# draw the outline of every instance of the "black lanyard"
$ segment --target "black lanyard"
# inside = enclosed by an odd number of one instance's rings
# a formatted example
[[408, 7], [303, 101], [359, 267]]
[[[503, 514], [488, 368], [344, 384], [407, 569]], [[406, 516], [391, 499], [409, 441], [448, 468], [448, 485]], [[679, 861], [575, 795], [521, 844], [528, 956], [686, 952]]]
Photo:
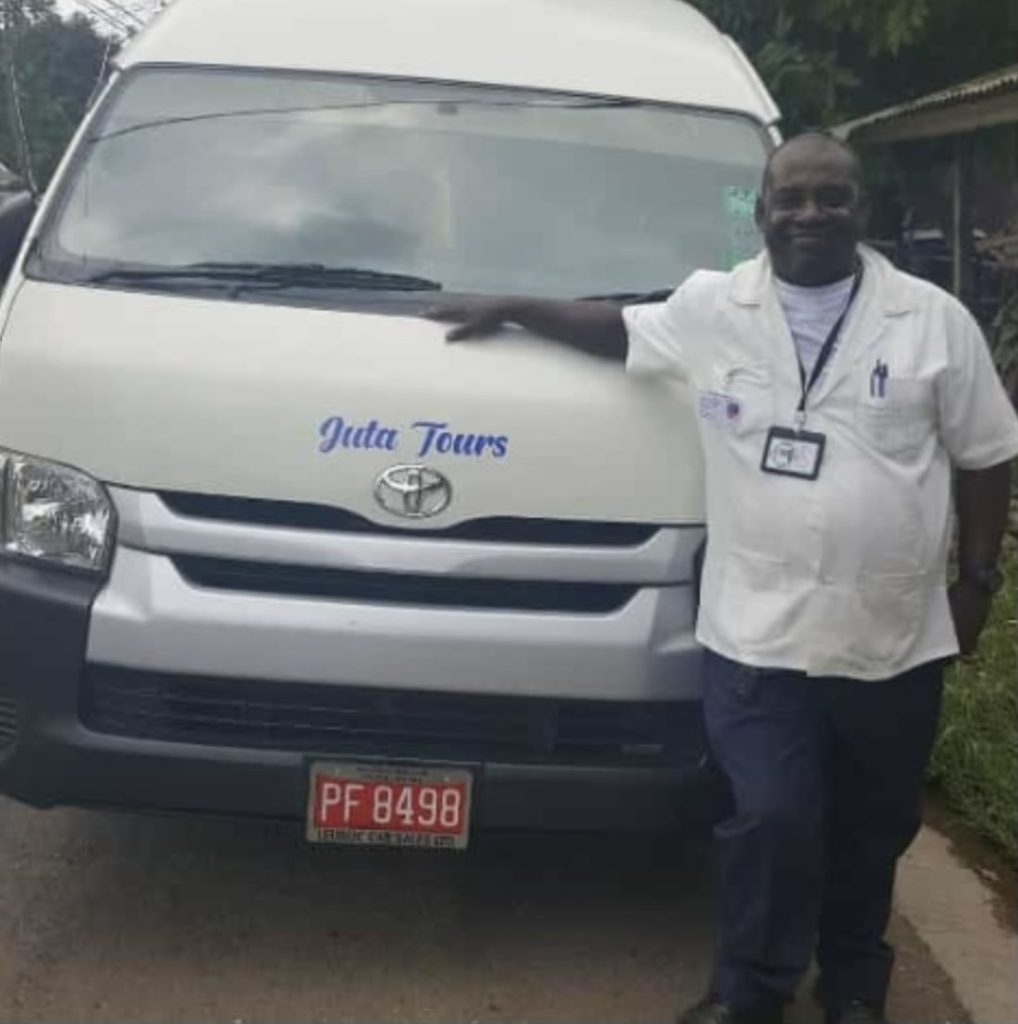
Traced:
[[853, 285], [845, 307], [832, 327], [818, 355], [812, 371], [808, 378], [797, 347], [797, 355], [802, 393], [796, 412], [796, 426], [799, 431], [804, 425], [807, 398], [814, 385], [820, 377], [832, 354], [843, 326], [861, 286], [863, 270], [860, 266], [855, 273]]

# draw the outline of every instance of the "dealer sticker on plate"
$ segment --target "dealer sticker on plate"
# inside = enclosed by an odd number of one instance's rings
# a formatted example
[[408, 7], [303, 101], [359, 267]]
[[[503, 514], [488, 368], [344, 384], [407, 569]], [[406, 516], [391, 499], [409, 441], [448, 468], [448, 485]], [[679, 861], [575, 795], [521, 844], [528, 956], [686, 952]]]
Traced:
[[371, 846], [393, 846], [438, 849], [465, 849], [468, 843], [472, 788], [472, 774], [462, 769], [355, 763], [314, 762], [311, 766], [307, 826], [307, 837], [311, 842]]

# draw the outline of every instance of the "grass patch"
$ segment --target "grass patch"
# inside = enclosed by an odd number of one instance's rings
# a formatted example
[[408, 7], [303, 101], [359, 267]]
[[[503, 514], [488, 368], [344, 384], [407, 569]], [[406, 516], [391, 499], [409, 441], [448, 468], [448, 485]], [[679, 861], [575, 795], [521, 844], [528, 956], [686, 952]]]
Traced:
[[1002, 565], [1007, 583], [998, 595], [976, 657], [959, 663], [948, 673], [939, 737], [929, 773], [955, 814], [1006, 853], [1012, 862], [1018, 862], [1018, 665], [1015, 658], [1018, 641], [1018, 552], [1013, 538], [1007, 538]]

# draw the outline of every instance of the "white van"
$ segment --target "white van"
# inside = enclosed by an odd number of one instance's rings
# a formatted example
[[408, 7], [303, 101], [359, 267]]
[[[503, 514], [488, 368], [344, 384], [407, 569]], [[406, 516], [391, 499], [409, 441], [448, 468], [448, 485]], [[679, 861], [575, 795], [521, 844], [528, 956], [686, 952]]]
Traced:
[[0, 788], [38, 807], [69, 803], [306, 819], [313, 840], [460, 847], [475, 827], [656, 827], [676, 820], [706, 774], [694, 625], [704, 515], [700, 457], [689, 397], [679, 383], [630, 380], [619, 368], [524, 335], [453, 346], [426, 313], [440, 302], [502, 293], [623, 300], [665, 291], [697, 267], [727, 267], [756, 249], [751, 208], [778, 112], [742, 53], [693, 9], [675, 0], [177, 0], [121, 56], [30, 227], [0, 308]]

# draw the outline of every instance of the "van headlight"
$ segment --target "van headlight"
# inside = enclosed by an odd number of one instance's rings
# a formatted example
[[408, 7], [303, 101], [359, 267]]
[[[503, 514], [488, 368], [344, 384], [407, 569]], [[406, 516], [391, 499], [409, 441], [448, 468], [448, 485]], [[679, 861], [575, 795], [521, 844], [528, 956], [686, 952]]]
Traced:
[[115, 527], [115, 512], [103, 485], [85, 473], [64, 465], [0, 450], [0, 553], [98, 573], [105, 573], [109, 565]]

